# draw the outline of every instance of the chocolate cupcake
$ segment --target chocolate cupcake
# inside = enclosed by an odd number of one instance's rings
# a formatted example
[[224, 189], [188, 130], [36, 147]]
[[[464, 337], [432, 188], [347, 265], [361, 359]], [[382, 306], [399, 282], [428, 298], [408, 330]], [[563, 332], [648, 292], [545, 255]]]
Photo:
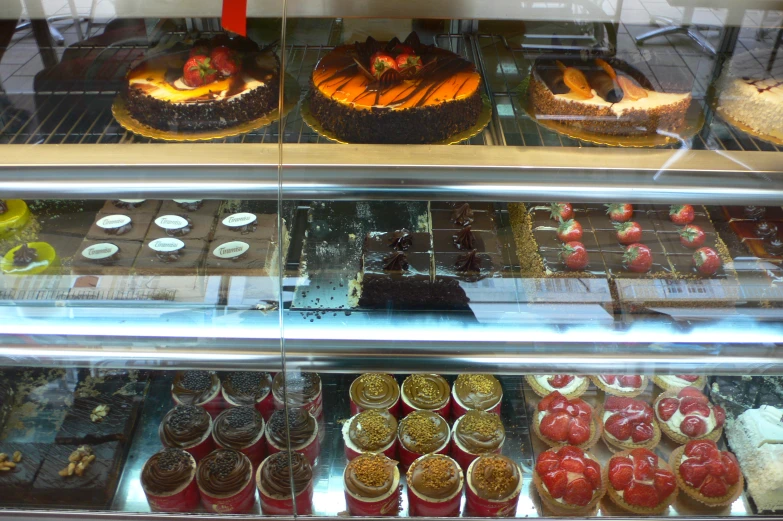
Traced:
[[[280, 410], [286, 405], [290, 407], [299, 407], [308, 410], [320, 423], [323, 419], [322, 394], [322, 386], [320, 377], [317, 373], [299, 372], [280, 373], [275, 375], [272, 385], [272, 391], [275, 409]], [[284, 391], [287, 398], [287, 405], [284, 401]]]
[[178, 405], [168, 412], [164, 417], [159, 428], [159, 433], [162, 443], [165, 447], [178, 448], [185, 450], [194, 456], [197, 462], [211, 452], [215, 447], [211, 437], [212, 419], [203, 407], [192, 405]]
[[175, 375], [171, 390], [174, 401], [176, 405], [196, 405], [204, 407], [213, 418], [223, 409], [223, 404], [221, 396], [221, 386], [219, 378], [214, 372], [206, 371], [178, 371]]
[[416, 517], [458, 517], [460, 512], [460, 505], [464, 483], [463, 473], [456, 461], [447, 456], [439, 454], [429, 454], [421, 457], [413, 462], [407, 472], [409, 515]]
[[289, 408], [287, 419], [288, 423], [286, 428], [286, 417], [285, 410], [277, 410], [271, 416], [266, 429], [266, 439], [269, 454], [287, 450], [289, 446], [288, 435], [290, 439], [290, 449], [306, 456], [310, 464], [314, 465], [320, 453], [319, 426], [312, 413], [302, 408]]
[[400, 475], [396, 461], [381, 454], [369, 452], [361, 455], [349, 462], [344, 471], [344, 481], [346, 502], [349, 513], [354, 516], [396, 516], [400, 509]]
[[237, 371], [224, 373], [221, 377], [223, 399], [230, 406], [243, 406], [247, 405], [254, 406], [262, 415], [264, 420], [268, 420], [274, 410], [274, 405], [271, 393], [271, 387], [272, 379], [270, 374], [266, 372]]
[[467, 472], [466, 503], [466, 512], [472, 516], [481, 517], [514, 517], [516, 510], [522, 485], [522, 474], [518, 465], [510, 459], [504, 456], [496, 454], [488, 454], [480, 457], [472, 462]]
[[449, 425], [443, 417], [431, 411], [414, 411], [400, 421], [398, 429], [399, 452], [402, 468], [406, 469], [416, 459], [425, 454], [436, 453], [447, 454], [449, 450], [450, 430]]
[[345, 445], [345, 456], [349, 461], [366, 452], [384, 453], [388, 458], [396, 459], [396, 445], [398, 424], [395, 418], [386, 410], [367, 410], [356, 415], [343, 425], [342, 432]]
[[367, 373], [360, 376], [353, 381], [350, 388], [351, 415], [355, 415], [365, 410], [374, 409], [387, 409], [391, 415], [397, 418], [399, 414], [400, 387], [394, 377], [388, 374], [380, 373]]
[[457, 378], [453, 386], [452, 394], [453, 398], [452, 411], [452, 418], [456, 419], [463, 415], [469, 410], [479, 410], [488, 411], [496, 414], [500, 414], [501, 401], [503, 396], [503, 391], [499, 381], [493, 375], [473, 374], [461, 374]]
[[434, 374], [413, 374], [406, 378], [401, 386], [402, 406], [402, 414], [406, 415], [415, 410], [427, 410], [435, 412], [446, 418], [450, 416], [451, 392], [449, 384], [442, 376]]
[[498, 415], [482, 411], [469, 411], [456, 421], [453, 428], [452, 437], [451, 454], [465, 471], [472, 461], [482, 454], [499, 453], [505, 440], [505, 431], [501, 420]]
[[[296, 514], [301, 515], [308, 515], [312, 513], [313, 486], [313, 470], [310, 464], [302, 454], [294, 452], [284, 451], [269, 455], [259, 467], [256, 476], [256, 483], [259, 493], [262, 513], [266, 515], [291, 515], [294, 511], [294, 502], [296, 502]], [[291, 487], [293, 481], [293, 498]]]
[[161, 512], [190, 512], [196, 509], [199, 503], [199, 493], [195, 478], [197, 465], [192, 455], [182, 449], [172, 448], [167, 448], [155, 454], [147, 461], [142, 469], [140, 478], [142, 486], [152, 511]]
[[251, 462], [245, 455], [238, 451], [231, 449], [217, 449], [204, 458], [198, 465], [197, 478], [202, 504], [207, 512], [224, 514], [247, 513], [252, 507], [255, 501], [255, 492], [253, 484], [253, 471]]
[[214, 421], [212, 432], [212, 436], [218, 448], [230, 448], [240, 451], [248, 457], [255, 469], [265, 457], [265, 423], [261, 413], [251, 406], [243, 406], [228, 409], [222, 412]]

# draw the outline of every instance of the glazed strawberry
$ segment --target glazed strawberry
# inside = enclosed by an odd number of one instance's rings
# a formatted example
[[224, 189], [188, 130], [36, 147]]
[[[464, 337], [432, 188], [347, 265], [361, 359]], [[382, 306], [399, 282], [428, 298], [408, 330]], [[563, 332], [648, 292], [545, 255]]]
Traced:
[[654, 429], [651, 423], [647, 422], [639, 423], [634, 425], [632, 429], [631, 436], [632, 441], [636, 444], [643, 443], [647, 441], [652, 439], [654, 435]]
[[649, 271], [652, 265], [652, 254], [650, 250], [645, 244], [635, 243], [628, 246], [625, 251], [623, 258], [623, 263], [628, 271], [639, 273], [644, 273]]
[[719, 405], [714, 405], [713, 410], [715, 415], [717, 427], [721, 427], [724, 425], [726, 416], [725, 410]]
[[709, 404], [709, 400], [702, 392], [695, 388], [688, 386], [686, 386], [678, 392], [677, 397], [681, 399], [687, 397], [691, 397], [705, 404]]
[[376, 77], [380, 77], [385, 71], [390, 69], [397, 70], [397, 61], [391, 56], [383, 52], [377, 52], [371, 57], [370, 64], [370, 73]]
[[620, 386], [624, 387], [633, 388], [641, 388], [643, 380], [640, 375], [623, 375], [619, 377]]
[[689, 382], [692, 383], [696, 382], [699, 378], [699, 376], [697, 375], [675, 375], [676, 377]]
[[700, 274], [709, 276], [715, 274], [721, 266], [722, 263], [720, 258], [716, 251], [708, 247], [702, 247], [695, 251], [693, 255], [693, 263], [697, 270]]
[[[574, 506], [585, 506], [593, 502], [596, 490], [601, 489], [602, 483], [600, 465], [583, 451], [577, 447], [567, 446], [556, 451], [554, 449], [546, 451], [540, 455], [536, 464], [536, 471], [549, 495], [556, 499], [562, 499], [563, 503]], [[558, 463], [553, 466], [556, 457]]]
[[569, 384], [574, 380], [574, 376], [570, 375], [554, 375], [546, 380], [550, 386], [556, 389], [560, 389], [567, 386]]
[[560, 223], [557, 230], [558, 239], [563, 242], [580, 241], [583, 235], [582, 225], [573, 219], [569, 219]]
[[633, 464], [629, 458], [615, 457], [609, 461], [609, 480], [613, 488], [620, 490], [623, 490], [633, 482], [634, 478], [634, 471]]
[[670, 496], [676, 489], [676, 479], [666, 466], [661, 464], [657, 455], [647, 449], [635, 449], [629, 452], [619, 454], [610, 459], [608, 467], [609, 481], [611, 486], [615, 491], [622, 492], [621, 501], [613, 495], [609, 496], [621, 505], [626, 504], [635, 507], [641, 507], [651, 509], [658, 508], [667, 499], [671, 500]]
[[670, 208], [669, 217], [672, 222], [678, 225], [686, 225], [692, 222], [695, 218], [693, 206], [687, 204], [682, 205], [672, 205]]
[[536, 466], [536, 471], [542, 475], [550, 472], [557, 469], [559, 465], [560, 461], [559, 457], [556, 453], [549, 451], [544, 451], [538, 459]]
[[727, 495], [732, 487], [740, 482], [741, 475], [736, 459], [732, 453], [719, 450], [716, 443], [710, 440], [690, 441], [684, 448], [681, 463], [679, 469], [680, 476], [687, 485], [694, 488], [701, 494], [709, 498], [719, 498]]
[[538, 411], [553, 411], [564, 410], [566, 405], [568, 404], [568, 399], [559, 392], [556, 391], [549, 394], [540, 401], [538, 405]]
[[396, 65], [398, 70], [402, 71], [406, 69], [413, 68], [418, 71], [423, 67], [420, 57], [414, 54], [410, 53], [402, 53], [397, 56], [396, 61]]
[[692, 397], [684, 397], [680, 402], [679, 411], [685, 415], [692, 413], [698, 414], [705, 417], [710, 415], [710, 409], [708, 405], [697, 399]]
[[240, 70], [239, 59], [236, 52], [225, 46], [219, 46], [212, 50], [211, 54], [212, 66], [223, 76], [228, 77], [237, 74]]
[[585, 402], [578, 398], [568, 400], [556, 390], [540, 401], [537, 407], [539, 412], [546, 412], [539, 420], [539, 433], [547, 440], [558, 443], [567, 443], [573, 445], [580, 445], [589, 441], [591, 437], [592, 415], [592, 408]]
[[585, 476], [591, 484], [593, 488], [599, 488], [601, 485], [601, 469], [599, 464], [594, 460], [588, 458], [584, 458], [584, 474]]
[[675, 398], [665, 398], [659, 402], [657, 406], [658, 412], [658, 416], [664, 421], [668, 421], [679, 408], [680, 402]]
[[675, 478], [671, 471], [659, 468], [655, 470], [654, 486], [661, 496], [667, 497], [676, 490], [677, 487]]
[[555, 202], [550, 204], [550, 218], [558, 222], [573, 219], [574, 215], [573, 208], [571, 204], [566, 202]]
[[619, 222], [614, 224], [618, 241], [620, 244], [627, 245], [635, 243], [641, 240], [642, 232], [642, 227], [636, 222], [630, 221], [628, 222]]
[[583, 506], [589, 504], [593, 496], [593, 487], [589, 481], [585, 478], [581, 477], [570, 482], [567, 486], [566, 492], [563, 497], [563, 500], [567, 503], [572, 505]]
[[606, 205], [607, 209], [607, 214], [612, 222], [627, 222], [633, 217], [633, 205], [626, 203], [614, 203]]
[[705, 241], [706, 237], [705, 233], [698, 225], [688, 224], [679, 231], [680, 241], [683, 246], [687, 248], [694, 249], [701, 247]]
[[587, 266], [589, 262], [588, 254], [583, 244], [577, 241], [571, 241], [564, 245], [561, 250], [561, 256], [567, 268], [576, 271], [584, 270]]
[[550, 493], [555, 498], [562, 498], [566, 491], [568, 483], [568, 475], [566, 470], [556, 470], [544, 475], [542, 478]]
[[571, 420], [567, 413], [562, 412], [560, 413], [550, 413], [544, 416], [540, 423], [540, 431], [548, 438], [557, 442], [564, 442], [568, 441], [569, 427]]
[[189, 52], [189, 58], [196, 56], [210, 56], [210, 50], [208, 45], [204, 43], [201, 44], [197, 44], [192, 47]]
[[614, 384], [617, 380], [617, 375], [601, 375], [601, 377], [606, 383], [610, 385]]
[[604, 426], [606, 432], [621, 441], [628, 440], [631, 436], [632, 428], [631, 421], [626, 417], [620, 414], [614, 414], [606, 419]]
[[212, 67], [210, 58], [203, 55], [196, 55], [187, 60], [183, 68], [183, 80], [185, 84], [191, 87], [196, 87], [210, 83], [216, 80], [217, 76], [217, 71]]
[[653, 414], [652, 408], [645, 401], [624, 397], [608, 397], [604, 405], [605, 413], [613, 413], [609, 416], [605, 416], [604, 430], [617, 440], [622, 442], [631, 440], [635, 443], [641, 443], [652, 439], [654, 432], [652, 424]]

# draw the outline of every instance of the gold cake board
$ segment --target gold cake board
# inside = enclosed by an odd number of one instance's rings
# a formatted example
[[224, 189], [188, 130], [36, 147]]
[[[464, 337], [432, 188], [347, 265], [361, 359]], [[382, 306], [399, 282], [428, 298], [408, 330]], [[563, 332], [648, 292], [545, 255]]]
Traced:
[[721, 108], [717, 107], [715, 111], [721, 118], [725, 122], [730, 126], [752, 137], [777, 146], [783, 146], [783, 139], [760, 133], [752, 128], [728, 115]]
[[[476, 124], [464, 131], [454, 135], [445, 140], [428, 144], [443, 145], [453, 145], [467, 140], [477, 135], [485, 129], [491, 120], [492, 114], [492, 108], [488, 98], [482, 95], [482, 109]], [[334, 133], [324, 128], [315, 118], [311, 113], [309, 104], [310, 98], [308, 95], [302, 102], [300, 113], [304, 122], [314, 131], [320, 136], [340, 144], [352, 144], [338, 138]]]
[[[259, 118], [229, 128], [200, 131], [168, 131], [153, 128], [138, 121], [130, 115], [121, 94], [115, 98], [112, 108], [112, 114], [119, 124], [127, 130], [141, 136], [162, 141], [191, 142], [219, 139], [235, 136], [260, 129], [280, 119], [280, 114], [278, 108]], [[297, 81], [287, 73], [284, 78], [284, 93], [283, 118], [297, 106], [300, 95], [300, 88]]]

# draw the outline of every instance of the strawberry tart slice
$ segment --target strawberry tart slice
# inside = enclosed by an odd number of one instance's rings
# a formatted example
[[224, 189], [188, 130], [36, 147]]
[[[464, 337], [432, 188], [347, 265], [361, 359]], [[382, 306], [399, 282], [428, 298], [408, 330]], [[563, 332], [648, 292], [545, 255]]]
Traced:
[[568, 398], [575, 398], [580, 396], [586, 392], [590, 384], [590, 380], [587, 376], [569, 375], [562, 374], [560, 375], [526, 375], [525, 378], [527, 382], [538, 396], [545, 397], [554, 391], [558, 391], [564, 396]]
[[538, 403], [534, 421], [534, 433], [543, 441], [553, 448], [568, 445], [574, 445], [584, 449], [588, 449], [596, 444], [601, 435], [602, 428], [600, 420], [590, 405], [580, 398], [568, 399], [559, 392], [555, 390]]
[[678, 448], [672, 452], [669, 462], [674, 471], [678, 484], [687, 495], [708, 506], [725, 506], [734, 502], [740, 495], [744, 488], [744, 482], [737, 459], [731, 452], [719, 450], [714, 440], [694, 440]]
[[612, 457], [604, 471], [604, 479], [607, 483], [608, 494], [614, 503], [626, 510], [639, 514], [659, 514], [665, 512], [675, 500], [678, 492], [677, 481], [668, 464], [654, 453], [647, 449], [640, 448], [621, 452]]
[[644, 401], [631, 398], [609, 396], [605, 402], [602, 416], [603, 426], [603, 438], [610, 449], [629, 450], [639, 448], [651, 449], [659, 443], [661, 436], [661, 431], [655, 420], [652, 407]]
[[595, 457], [579, 448], [572, 446], [566, 446], [561, 448], [548, 450], [540, 454], [537, 460], [533, 479], [534, 484], [543, 503], [557, 514], [576, 515], [594, 515], [599, 502], [606, 492], [600, 465]]
[[589, 377], [596, 386], [607, 394], [614, 396], [629, 397], [635, 397], [643, 393], [647, 387], [649, 381], [648, 377], [640, 375], [597, 375]]
[[706, 439], [718, 440], [722, 433], [726, 415], [724, 410], [721, 406], [711, 404], [706, 396], [698, 390], [692, 387], [686, 387], [678, 391], [668, 391], [659, 395], [654, 406], [656, 418], [663, 433], [677, 443], [684, 444], [692, 440]]
[[703, 389], [706, 384], [706, 379], [704, 376], [694, 375], [658, 375], [653, 377], [654, 384], [665, 391], [672, 390], [678, 390], [688, 386], [697, 388], [698, 389]]

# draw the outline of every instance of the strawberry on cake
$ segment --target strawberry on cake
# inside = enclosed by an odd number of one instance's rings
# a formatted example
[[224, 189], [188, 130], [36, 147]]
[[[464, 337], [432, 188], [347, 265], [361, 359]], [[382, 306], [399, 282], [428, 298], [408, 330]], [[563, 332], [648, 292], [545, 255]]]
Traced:
[[681, 375], [657, 375], [653, 377], [654, 384], [665, 391], [672, 390], [678, 390], [689, 386], [699, 389], [703, 389], [706, 384], [706, 379], [704, 376], [683, 374]]
[[590, 377], [591, 381], [600, 389], [609, 395], [627, 397], [635, 397], [642, 393], [647, 387], [649, 379], [645, 376], [639, 375], [596, 375]]
[[677, 481], [668, 464], [648, 449], [640, 448], [621, 452], [611, 458], [605, 470], [604, 479], [607, 483], [608, 494], [612, 501], [625, 510], [639, 514], [660, 514], [664, 512], [674, 503], [678, 492]]
[[690, 441], [703, 439], [718, 440], [722, 433], [725, 420], [725, 411], [721, 406], [711, 404], [706, 396], [695, 388], [686, 387], [677, 392], [673, 390], [660, 394], [654, 405], [655, 413], [661, 429], [669, 438], [678, 443], [684, 444]]
[[706, 505], [715, 507], [728, 505], [734, 502], [740, 495], [744, 488], [744, 482], [737, 459], [731, 452], [720, 450], [714, 440], [693, 440], [672, 452], [669, 462], [674, 471], [679, 486], [690, 497]]
[[568, 399], [558, 392], [554, 391], [539, 402], [534, 419], [534, 433], [543, 441], [553, 447], [572, 445], [587, 449], [595, 445], [601, 436], [601, 423], [590, 405], [580, 398]]
[[534, 475], [534, 483], [543, 503], [556, 513], [570, 515], [590, 515], [595, 513], [599, 502], [606, 492], [600, 465], [594, 456], [577, 447], [567, 446], [557, 449], [550, 449], [540, 454], [536, 463]]
[[279, 61], [273, 52], [260, 50], [252, 40], [239, 37], [230, 40], [227, 36], [219, 36], [209, 40], [200, 40], [190, 49], [151, 57], [131, 69], [126, 76], [126, 86], [122, 93], [127, 110], [134, 119], [155, 129], [177, 132], [190, 132], [229, 128], [261, 117], [277, 108], [279, 87]]
[[590, 382], [589, 378], [585, 376], [569, 375], [562, 374], [560, 375], [526, 375], [525, 378], [527, 382], [538, 396], [545, 397], [554, 391], [558, 391], [564, 396], [568, 398], [575, 398], [580, 396], [585, 393], [589, 386]]
[[659, 443], [661, 435], [660, 429], [655, 421], [652, 407], [644, 401], [631, 398], [610, 396], [605, 401], [603, 413], [603, 439], [611, 449], [616, 448], [628, 450], [638, 448], [652, 449]]

